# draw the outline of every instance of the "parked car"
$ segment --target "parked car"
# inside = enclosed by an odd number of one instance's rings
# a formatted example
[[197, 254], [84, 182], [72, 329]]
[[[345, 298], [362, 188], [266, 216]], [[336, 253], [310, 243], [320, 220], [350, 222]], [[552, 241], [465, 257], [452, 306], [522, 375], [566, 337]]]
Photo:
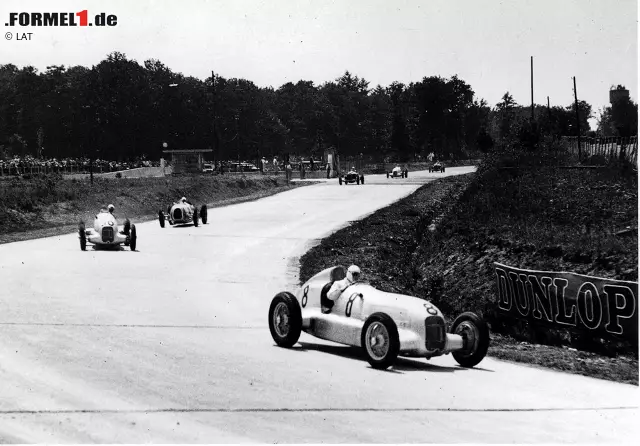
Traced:
[[280, 292], [272, 300], [269, 310], [268, 319], [271, 335], [278, 346], [289, 348], [296, 344], [302, 331], [322, 339], [362, 348], [371, 366], [378, 369], [385, 369], [393, 365], [398, 356], [431, 358], [451, 353], [456, 361], [463, 367], [474, 367], [486, 356], [490, 342], [488, 325], [476, 313], [466, 312], [459, 315], [448, 330], [443, 316], [439, 309], [430, 302], [413, 296], [384, 292], [364, 283], [356, 283], [347, 287], [336, 301], [328, 299], [327, 294], [334, 281], [341, 280], [346, 276], [345, 267], [338, 265], [321, 271], [310, 279], [297, 290], [295, 295], [289, 292]]

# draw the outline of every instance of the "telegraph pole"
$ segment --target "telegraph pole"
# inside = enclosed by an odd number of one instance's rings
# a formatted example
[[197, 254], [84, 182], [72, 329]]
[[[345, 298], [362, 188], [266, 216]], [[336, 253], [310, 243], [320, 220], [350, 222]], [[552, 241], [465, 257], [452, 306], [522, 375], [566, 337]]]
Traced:
[[532, 122], [534, 119], [534, 95], [533, 76], [533, 56], [531, 56], [531, 116]]
[[577, 138], [578, 147], [578, 151], [579, 161], [581, 158], [581, 148], [580, 133], [580, 129], [579, 112], [577, 95], [576, 80], [575, 76], [573, 77], [574, 91], [575, 104], [576, 114]]
[[[214, 158], [218, 158], [219, 153], [218, 152], [216, 132], [216, 95], [215, 78], [215, 74], [212, 69], [212, 74], [213, 96], [213, 140]], [[214, 167], [215, 169], [215, 164]]]

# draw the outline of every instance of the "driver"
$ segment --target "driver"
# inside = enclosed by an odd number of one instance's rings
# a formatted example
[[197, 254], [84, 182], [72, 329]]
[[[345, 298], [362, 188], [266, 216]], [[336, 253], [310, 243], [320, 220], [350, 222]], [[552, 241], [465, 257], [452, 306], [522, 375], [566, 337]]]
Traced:
[[348, 268], [347, 273], [345, 278], [341, 280], [335, 281], [330, 289], [327, 294], [328, 299], [335, 301], [339, 298], [343, 291], [350, 286], [359, 281], [361, 272], [359, 267], [355, 265], [352, 265]]
[[109, 204], [107, 208], [109, 213], [113, 215], [113, 213], [115, 209], [115, 208], [113, 204]]

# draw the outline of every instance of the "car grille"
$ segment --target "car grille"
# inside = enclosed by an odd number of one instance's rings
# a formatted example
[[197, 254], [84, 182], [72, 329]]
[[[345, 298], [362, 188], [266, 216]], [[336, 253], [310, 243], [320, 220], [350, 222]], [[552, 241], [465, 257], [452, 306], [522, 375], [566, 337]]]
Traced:
[[114, 240], [114, 229], [111, 227], [106, 227], [102, 228], [102, 238], [103, 242], [113, 242]]
[[182, 211], [182, 210], [178, 208], [179, 209], [175, 209], [173, 215], [174, 220], [180, 220], [183, 218]]
[[426, 335], [425, 346], [427, 350], [440, 350], [444, 349], [446, 340], [446, 330], [443, 318], [436, 316], [428, 316], [425, 321]]

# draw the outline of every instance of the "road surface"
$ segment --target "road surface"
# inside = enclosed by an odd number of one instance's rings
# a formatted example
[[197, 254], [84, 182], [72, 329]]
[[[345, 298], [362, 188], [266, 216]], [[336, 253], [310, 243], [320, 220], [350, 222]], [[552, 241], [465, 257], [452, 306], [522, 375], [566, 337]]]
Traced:
[[[639, 414], [637, 387], [507, 363], [487, 358], [475, 369], [458, 368], [450, 356], [429, 361], [402, 358], [392, 371], [372, 370], [357, 349], [324, 342], [303, 334], [296, 348], [289, 350], [275, 347], [268, 330], [267, 311], [271, 299], [278, 291], [294, 289], [297, 283], [298, 257], [317, 241], [343, 225], [396, 201], [442, 173], [412, 172], [407, 180], [370, 175], [364, 186], [338, 186], [337, 181], [296, 189], [257, 201], [209, 210], [209, 224], [198, 227], [159, 227], [157, 222], [138, 224], [138, 252], [80, 251], [77, 234], [0, 245], [0, 443], [216, 443], [273, 442], [386, 443], [631, 442]], [[469, 172], [470, 168], [450, 168], [445, 175]]]

